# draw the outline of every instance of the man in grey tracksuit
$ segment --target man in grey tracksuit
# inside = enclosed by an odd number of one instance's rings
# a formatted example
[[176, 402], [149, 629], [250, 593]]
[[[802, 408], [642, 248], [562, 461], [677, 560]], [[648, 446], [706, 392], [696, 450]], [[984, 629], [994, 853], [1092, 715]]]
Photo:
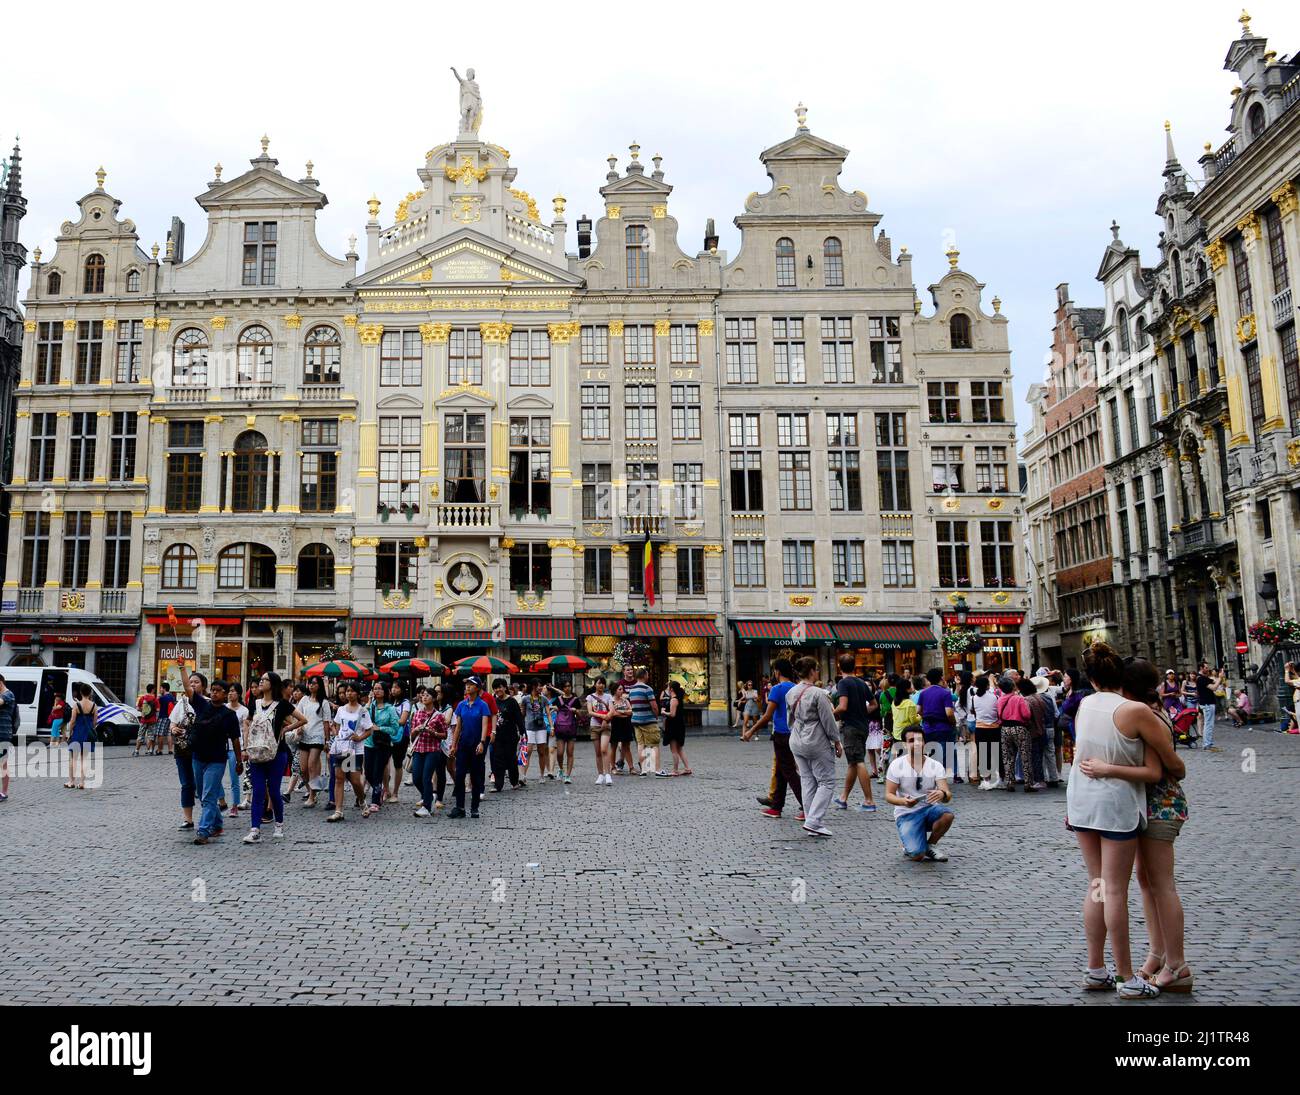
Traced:
[[786, 696], [790, 734], [790, 747], [799, 769], [805, 813], [804, 830], [818, 836], [830, 836], [831, 832], [824, 824], [824, 817], [835, 791], [836, 758], [843, 754], [842, 744], [833, 706], [827, 693], [813, 684], [818, 667], [814, 658], [800, 658], [795, 667], [800, 681]]

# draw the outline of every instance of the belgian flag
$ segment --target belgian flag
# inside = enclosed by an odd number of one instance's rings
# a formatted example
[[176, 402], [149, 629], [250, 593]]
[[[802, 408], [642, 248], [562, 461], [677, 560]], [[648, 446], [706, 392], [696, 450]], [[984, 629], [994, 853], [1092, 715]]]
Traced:
[[645, 536], [643, 551], [643, 587], [645, 600], [649, 607], [653, 607], [655, 603], [655, 569], [653, 549], [650, 534], [647, 529]]

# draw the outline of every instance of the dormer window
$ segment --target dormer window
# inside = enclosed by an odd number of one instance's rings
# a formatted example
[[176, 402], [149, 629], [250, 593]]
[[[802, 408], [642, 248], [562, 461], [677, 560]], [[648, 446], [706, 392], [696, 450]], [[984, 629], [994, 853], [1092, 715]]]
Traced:
[[952, 315], [949, 322], [950, 330], [950, 341], [952, 349], [972, 349], [970, 317], [964, 313], [959, 312]]
[[775, 250], [776, 268], [776, 287], [796, 287], [795, 270], [795, 249], [792, 239], [784, 237], [777, 241]]
[[47, 279], [47, 293], [52, 296], [56, 296], [60, 294], [61, 290], [61, 275], [57, 272], [52, 272]]
[[649, 232], [645, 225], [631, 224], [625, 227], [627, 288], [643, 288], [649, 286]]
[[277, 222], [246, 222], [244, 226], [244, 245], [242, 271], [242, 284], [246, 286], [271, 286], [276, 284], [278, 227]]
[[1116, 321], [1119, 342], [1120, 352], [1123, 357], [1127, 357], [1131, 351], [1131, 343], [1127, 312], [1123, 309], [1119, 309]]
[[1249, 135], [1252, 141], [1260, 137], [1263, 133], [1266, 126], [1266, 116], [1264, 108], [1261, 103], [1255, 103], [1249, 110], [1247, 116], [1247, 127]]
[[841, 240], [835, 237], [828, 237], [824, 242], [824, 282], [827, 287], [842, 287], [844, 283], [843, 260], [843, 250]]
[[83, 292], [88, 294], [95, 293], [95, 294], [104, 292], [105, 270], [106, 266], [104, 256], [99, 254], [93, 254], [87, 257], [84, 266], [84, 273]]
[[126, 292], [132, 293], [136, 293], [140, 291], [141, 283], [141, 275], [139, 270], [133, 269], [127, 272], [126, 279]]

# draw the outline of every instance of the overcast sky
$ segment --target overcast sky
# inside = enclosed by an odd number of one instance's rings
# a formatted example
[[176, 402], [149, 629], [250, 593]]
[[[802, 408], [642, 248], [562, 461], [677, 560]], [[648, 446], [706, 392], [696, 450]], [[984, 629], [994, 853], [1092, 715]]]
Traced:
[[[455, 136], [457, 89], [448, 66], [475, 67], [484, 99], [483, 139], [508, 147], [521, 185], [548, 211], [554, 193], [567, 196], [569, 221], [598, 210], [607, 156], [640, 141], [643, 161], [660, 152], [687, 253], [700, 249], [705, 218], [716, 217], [724, 249], [735, 255], [739, 236], [731, 222], [749, 192], [768, 189], [758, 152], [794, 134], [796, 102], [806, 103], [811, 131], [851, 150], [840, 185], [865, 191], [895, 245], [909, 246], [919, 291], [942, 275], [949, 239], [961, 250], [961, 265], [999, 295], [1011, 324], [1017, 420], [1027, 425], [1024, 392], [1042, 373], [1058, 282], [1068, 281], [1080, 305], [1101, 302], [1094, 276], [1114, 217], [1125, 241], [1153, 262], [1167, 117], [1183, 164], [1196, 176], [1203, 143], [1223, 143], [1234, 77], [1221, 69], [1241, 8], [1196, 0], [1176, 5], [1099, 0], [1069, 7], [1037, 3], [819, 4], [803, 8], [663, 2], [654, 5], [567, 3], [559, 20], [546, 5], [505, 1], [469, 9], [437, 4], [287, 5], [230, 1], [212, 4], [21, 4], [6, 53], [0, 127], [21, 135], [27, 212], [22, 241], [51, 255], [58, 230], [105, 165], [108, 189], [138, 226], [143, 245], [163, 240], [172, 214], [187, 221], [187, 253], [194, 254], [205, 232], [195, 201], [220, 161], [228, 180], [244, 170], [265, 131], [286, 175], [300, 177], [309, 158], [329, 199], [318, 232], [327, 249], [341, 256], [351, 233], [364, 237], [365, 201], [373, 191], [384, 201], [383, 222], [416, 180], [426, 149]], [[1300, 4], [1268, 0], [1251, 4], [1252, 29], [1283, 56], [1300, 49]]]

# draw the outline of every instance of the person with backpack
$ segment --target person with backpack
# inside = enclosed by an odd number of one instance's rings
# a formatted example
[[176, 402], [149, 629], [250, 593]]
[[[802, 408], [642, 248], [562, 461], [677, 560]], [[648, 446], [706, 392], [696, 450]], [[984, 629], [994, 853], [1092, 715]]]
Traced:
[[816, 659], [804, 656], [794, 666], [800, 682], [786, 694], [791, 739], [790, 747], [798, 765], [805, 813], [804, 830], [817, 837], [829, 837], [833, 833], [824, 825], [824, 817], [834, 795], [837, 758], [844, 754], [833, 705], [825, 690], [815, 686], [818, 664]]
[[140, 714], [140, 727], [135, 736], [135, 751], [131, 755], [137, 758], [140, 754], [140, 741], [153, 743], [153, 752], [158, 753], [158, 697], [154, 690], [153, 681], [144, 686], [144, 694], [135, 701], [135, 708]]
[[1031, 679], [1037, 699], [1041, 705], [1043, 732], [1041, 736], [1035, 737], [1033, 745], [1035, 783], [1042, 788], [1054, 788], [1060, 785], [1059, 772], [1056, 761], [1055, 724], [1057, 717], [1056, 703], [1051, 693], [1049, 680], [1041, 675]]
[[373, 684], [368, 712], [371, 725], [371, 733], [365, 747], [365, 769], [366, 779], [370, 786], [371, 802], [363, 811], [362, 817], [366, 818], [380, 811], [384, 798], [387, 768], [392, 756], [393, 743], [402, 737], [403, 730], [397, 709], [389, 702], [389, 692], [384, 682], [377, 681]]
[[307, 694], [297, 704], [295, 710], [306, 721], [297, 747], [300, 769], [307, 791], [304, 808], [314, 808], [317, 803], [317, 791], [315, 783], [320, 777], [326, 730], [334, 715], [333, 706], [326, 698], [323, 677], [318, 676], [307, 679]]
[[489, 742], [489, 750], [492, 776], [492, 793], [499, 793], [503, 790], [507, 776], [514, 789], [524, 785], [519, 776], [518, 753], [519, 744], [524, 732], [523, 714], [518, 702], [510, 693], [506, 678], [497, 677], [494, 686], [497, 711]]
[[266, 671], [258, 682], [258, 692], [251, 714], [245, 752], [251, 764], [251, 827], [243, 842], [251, 845], [260, 842], [265, 799], [269, 791], [275, 825], [274, 838], [283, 839], [284, 801], [282, 791], [282, 783], [290, 758], [290, 744], [285, 735], [306, 725], [306, 721], [284, 697], [284, 689], [278, 674]]
[[1004, 790], [1014, 793], [1016, 784], [1015, 774], [1017, 761], [1021, 764], [1026, 792], [1034, 792], [1032, 760], [1032, 713], [1026, 700], [1011, 677], [1007, 674], [997, 683], [1001, 694], [997, 703], [998, 718], [1001, 724], [1001, 775]]
[[227, 704], [227, 684], [217, 679], [210, 687], [210, 701], [202, 717], [196, 720], [189, 736], [197, 786], [202, 807], [194, 844], [203, 845], [222, 835], [223, 825], [220, 798], [223, 782], [227, 769], [228, 752], [233, 748], [236, 755], [236, 773], [242, 773], [242, 755], [240, 751], [240, 730], [238, 716]]

